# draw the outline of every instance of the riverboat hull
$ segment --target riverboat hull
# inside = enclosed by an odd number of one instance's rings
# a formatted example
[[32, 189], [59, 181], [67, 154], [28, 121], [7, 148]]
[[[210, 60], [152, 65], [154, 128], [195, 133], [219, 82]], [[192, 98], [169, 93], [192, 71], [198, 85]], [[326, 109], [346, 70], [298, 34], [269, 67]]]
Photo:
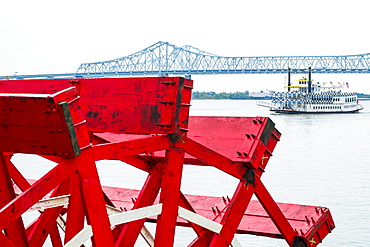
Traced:
[[288, 114], [327, 114], [350, 113], [354, 113], [358, 112], [363, 109], [363, 106], [357, 102], [339, 104], [337, 105], [332, 103], [326, 104], [318, 104], [298, 103], [286, 102], [281, 102], [270, 103], [270, 111], [277, 113]]
[[356, 113], [363, 109], [364, 108], [362, 108], [358, 109], [349, 111], [315, 111], [317, 112], [309, 111], [299, 111], [284, 109], [271, 109], [269, 110], [276, 113], [289, 114], [330, 114], [347, 113]]

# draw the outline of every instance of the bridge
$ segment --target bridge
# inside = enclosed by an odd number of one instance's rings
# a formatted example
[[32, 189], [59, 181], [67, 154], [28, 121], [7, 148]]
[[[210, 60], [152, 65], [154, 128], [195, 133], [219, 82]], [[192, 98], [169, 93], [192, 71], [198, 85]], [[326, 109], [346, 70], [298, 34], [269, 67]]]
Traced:
[[289, 67], [292, 73], [307, 73], [308, 67], [312, 67], [312, 73], [370, 73], [370, 53], [355, 55], [321, 56], [264, 56], [242, 57], [226, 57], [213, 54], [188, 45], [180, 47], [166, 42], [158, 42], [140, 51], [127, 56], [111, 60], [91, 63], [82, 63], [75, 73], [63, 74], [21, 75], [7, 76], [8, 79], [54, 78], [77, 78], [104, 77], [151, 76], [161, 76], [176, 75], [188, 77], [192, 75], [231, 74], [277, 74], [286, 73]]

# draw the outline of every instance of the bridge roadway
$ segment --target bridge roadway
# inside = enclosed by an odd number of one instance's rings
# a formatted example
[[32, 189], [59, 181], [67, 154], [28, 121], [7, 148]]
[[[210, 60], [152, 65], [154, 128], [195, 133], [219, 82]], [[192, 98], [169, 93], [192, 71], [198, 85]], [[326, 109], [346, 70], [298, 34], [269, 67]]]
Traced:
[[180, 47], [171, 44], [167, 42], [158, 42], [153, 45], [146, 48], [140, 51], [127, 56], [111, 60], [91, 63], [82, 63], [75, 73], [57, 74], [21, 75], [1, 76], [4, 79], [77, 78], [109, 77], [146, 76], [182, 76], [189, 77], [193, 75], [228, 74], [278, 74], [287, 73], [289, 67], [292, 73], [308, 73], [308, 67], [312, 67], [312, 73], [370, 73], [370, 53], [355, 55], [321, 56], [271, 56], [249, 57], [228, 57], [215, 55], [187, 45]]

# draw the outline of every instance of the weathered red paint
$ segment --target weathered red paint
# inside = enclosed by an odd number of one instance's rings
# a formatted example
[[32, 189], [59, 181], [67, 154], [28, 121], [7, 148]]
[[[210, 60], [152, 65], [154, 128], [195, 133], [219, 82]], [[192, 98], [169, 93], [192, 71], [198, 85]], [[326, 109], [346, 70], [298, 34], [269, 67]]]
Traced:
[[[16, 196], [13, 186], [11, 186], [11, 183], [7, 164], [4, 156], [1, 152], [0, 157], [0, 208], [6, 206], [9, 201], [13, 200]], [[15, 245], [20, 246], [28, 246], [27, 238], [26, 236], [22, 218], [18, 218], [13, 221], [5, 228], [3, 228], [5, 232], [8, 237]]]
[[156, 229], [155, 242], [155, 246], [161, 246], [168, 247], [173, 246], [176, 222], [177, 217], [178, 213], [178, 208], [180, 201], [180, 188], [182, 175], [184, 152], [182, 148], [172, 147], [166, 151], [164, 166], [162, 174], [162, 180], [160, 198], [159, 202], [163, 204], [162, 210], [162, 214], [158, 215], [158, 223]]
[[[57, 217], [60, 215], [63, 209], [63, 206], [47, 209], [40, 215], [40, 217], [27, 228], [27, 234], [29, 241], [30, 246], [42, 246], [48, 236], [54, 228]], [[68, 190], [68, 184], [69, 186], [68, 180], [60, 184], [57, 189], [54, 190], [51, 197], [63, 195], [67, 194]]]
[[[335, 226], [329, 210], [322, 207], [275, 203], [260, 179], [276, 145], [281, 135], [268, 117], [189, 117], [192, 81], [178, 77], [153, 77], [148, 78], [105, 78], [91, 79], [17, 80], [0, 82], [0, 179], [1, 202], [0, 207], [0, 246], [42, 246], [47, 236], [51, 239], [53, 247], [61, 246], [71, 240], [83, 229], [85, 222], [92, 227], [93, 234], [91, 238], [93, 246], [134, 246], [145, 221], [157, 222], [154, 246], [173, 246], [176, 225], [191, 227], [198, 236], [189, 242], [189, 246], [229, 246], [236, 233], [245, 233], [285, 239], [289, 246], [303, 245], [316, 246]], [[183, 166], [188, 164], [207, 166], [212, 166], [236, 178], [240, 182], [231, 199], [205, 196], [184, 196], [180, 191]], [[119, 160], [149, 173], [141, 191], [117, 188], [102, 187], [94, 162], [105, 159]], [[13, 153], [26, 153], [37, 154], [56, 162], [56, 166], [41, 178], [30, 184], [9, 159]], [[115, 226], [110, 226], [109, 218], [105, 208], [106, 204], [126, 210], [138, 209], [162, 202], [162, 212], [157, 216], [138, 220]], [[45, 210], [30, 226], [24, 226], [20, 216], [41, 199], [58, 195], [69, 195], [69, 204]], [[179, 206], [220, 224], [222, 229], [217, 233], [177, 217]], [[66, 216], [65, 234], [60, 234], [55, 220], [62, 215]], [[254, 193], [259, 201], [250, 201]], [[14, 186], [19, 196], [15, 197]]]
[[[132, 209], [142, 208], [143, 207], [153, 205], [161, 187], [162, 177], [163, 165], [159, 164], [149, 171], [149, 174], [142, 189], [139, 194], [130, 198], [137, 198]], [[138, 220], [124, 225], [120, 235], [116, 243], [117, 246], [127, 247], [134, 246], [135, 243], [139, 235], [140, 231], [143, 227], [145, 219], [141, 220]], [[108, 194], [108, 198], [115, 198]], [[113, 202], [116, 203], [116, 200]]]
[[209, 246], [215, 247], [218, 246], [230, 246], [242, 218], [247, 208], [255, 189], [253, 184], [248, 184], [246, 185], [244, 181], [240, 181], [236, 190], [220, 222], [223, 226], [221, 231], [219, 234], [215, 234]]

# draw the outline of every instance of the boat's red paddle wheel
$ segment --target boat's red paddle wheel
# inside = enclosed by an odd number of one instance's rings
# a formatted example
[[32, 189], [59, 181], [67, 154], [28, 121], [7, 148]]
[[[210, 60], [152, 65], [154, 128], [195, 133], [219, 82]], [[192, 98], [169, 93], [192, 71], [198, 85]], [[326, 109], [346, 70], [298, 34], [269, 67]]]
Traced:
[[[245, 233], [285, 239], [289, 246], [316, 246], [335, 227], [329, 209], [321, 207], [276, 203], [272, 198], [261, 180], [262, 175], [280, 135], [269, 118], [263, 117], [189, 117], [192, 80], [176, 77], [125, 78], [0, 81], [0, 246], [42, 246], [49, 236], [53, 246], [80, 246], [90, 239], [93, 246], [133, 246], [140, 234], [145, 238], [149, 246], [173, 246], [176, 226], [191, 227], [198, 237], [189, 240], [188, 246], [240, 246], [236, 233]], [[232, 198], [187, 195], [181, 194], [181, 182], [184, 165], [212, 166], [240, 181]], [[105, 187], [101, 186], [95, 162], [103, 159], [119, 160], [149, 173], [141, 190], [124, 189], [125, 185], [123, 180], [121, 188]], [[38, 180], [31, 180], [23, 176], [11, 159], [14, 153], [36, 154], [56, 162], [56, 166]], [[40, 216], [28, 226], [23, 223], [22, 215], [32, 210], [39, 210]], [[154, 237], [143, 224], [147, 221], [157, 223]], [[251, 200], [252, 195], [256, 195], [258, 201]]]

